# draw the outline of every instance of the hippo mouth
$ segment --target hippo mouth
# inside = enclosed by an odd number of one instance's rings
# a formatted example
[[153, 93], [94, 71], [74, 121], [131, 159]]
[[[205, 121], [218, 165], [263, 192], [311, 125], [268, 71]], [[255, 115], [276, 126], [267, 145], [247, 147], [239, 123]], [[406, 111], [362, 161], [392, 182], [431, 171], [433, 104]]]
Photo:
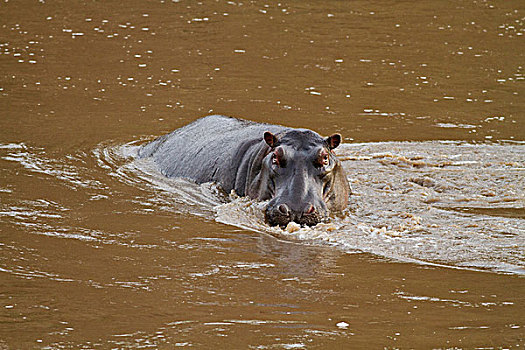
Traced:
[[290, 222], [294, 222], [302, 226], [315, 226], [323, 220], [325, 216], [323, 215], [312, 207], [305, 211], [301, 213], [297, 213], [290, 210], [286, 204], [281, 204], [277, 206], [273, 206], [267, 205], [265, 212], [265, 219], [267, 223], [271, 226], [279, 226], [284, 229]]

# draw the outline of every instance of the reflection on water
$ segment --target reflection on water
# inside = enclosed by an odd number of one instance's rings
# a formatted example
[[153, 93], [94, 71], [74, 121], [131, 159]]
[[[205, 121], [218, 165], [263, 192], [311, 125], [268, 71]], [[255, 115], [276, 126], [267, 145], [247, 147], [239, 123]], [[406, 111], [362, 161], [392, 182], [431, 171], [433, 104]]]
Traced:
[[[496, 1], [385, 2], [353, 1], [297, 2], [128, 0], [124, 7], [120, 2], [5, 1], [0, 4], [0, 308], [0, 348], [220, 348], [512, 348], [523, 344], [523, 195], [524, 25], [522, 0]], [[231, 197], [211, 184], [197, 185], [181, 180], [163, 178], [149, 161], [133, 159], [139, 144], [211, 113], [239, 116], [257, 121], [311, 128], [325, 135], [340, 131], [346, 142], [340, 153], [355, 192], [345, 217], [337, 217], [312, 229], [279, 230], [262, 223], [261, 204]]]

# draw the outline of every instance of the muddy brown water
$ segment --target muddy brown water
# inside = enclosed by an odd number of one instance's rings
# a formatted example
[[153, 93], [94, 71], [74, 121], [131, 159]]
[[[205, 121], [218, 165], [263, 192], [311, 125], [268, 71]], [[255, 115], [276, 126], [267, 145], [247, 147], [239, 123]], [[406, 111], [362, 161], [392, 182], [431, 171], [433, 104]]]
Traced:
[[[522, 348], [525, 343], [525, 254], [525, 128], [524, 123], [525, 5], [524, 1], [201, 1], [4, 1], [0, 10], [0, 348], [211, 348], [238, 349], [461, 348]], [[205, 115], [215, 113], [344, 135], [345, 144], [338, 149], [354, 191], [346, 214], [312, 228], [285, 231], [264, 225], [260, 204], [220, 192], [213, 184], [196, 185], [183, 180], [163, 178], [150, 162], [133, 158], [139, 145]]]

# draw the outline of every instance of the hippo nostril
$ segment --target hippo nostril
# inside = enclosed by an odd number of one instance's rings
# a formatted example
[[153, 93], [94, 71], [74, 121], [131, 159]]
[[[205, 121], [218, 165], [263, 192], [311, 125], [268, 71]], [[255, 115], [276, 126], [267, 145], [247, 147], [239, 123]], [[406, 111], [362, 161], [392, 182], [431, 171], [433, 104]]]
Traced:
[[285, 204], [281, 204], [278, 206], [278, 210], [279, 210], [281, 214], [286, 215], [290, 214], [289, 213], [289, 209], [287, 205]]
[[310, 203], [307, 207], [307, 208], [304, 213], [307, 215], [312, 214], [315, 212], [315, 207], [311, 204]]

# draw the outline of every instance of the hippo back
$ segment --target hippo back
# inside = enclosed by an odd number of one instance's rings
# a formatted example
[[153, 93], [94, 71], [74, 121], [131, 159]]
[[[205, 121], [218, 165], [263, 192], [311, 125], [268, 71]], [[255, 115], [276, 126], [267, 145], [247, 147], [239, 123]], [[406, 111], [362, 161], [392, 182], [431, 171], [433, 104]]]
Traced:
[[251, 163], [248, 158], [253, 157], [261, 148], [268, 149], [263, 140], [263, 132], [268, 131], [279, 133], [289, 129], [281, 126], [257, 123], [240, 119], [217, 115], [212, 115], [197, 120], [192, 123], [159, 138], [141, 148], [139, 152], [139, 157], [147, 157], [152, 156], [163, 174], [168, 177], [179, 177], [188, 178], [200, 183], [215, 181], [220, 184], [227, 193], [233, 189], [241, 196], [245, 195], [246, 172], [238, 172], [239, 168]]

